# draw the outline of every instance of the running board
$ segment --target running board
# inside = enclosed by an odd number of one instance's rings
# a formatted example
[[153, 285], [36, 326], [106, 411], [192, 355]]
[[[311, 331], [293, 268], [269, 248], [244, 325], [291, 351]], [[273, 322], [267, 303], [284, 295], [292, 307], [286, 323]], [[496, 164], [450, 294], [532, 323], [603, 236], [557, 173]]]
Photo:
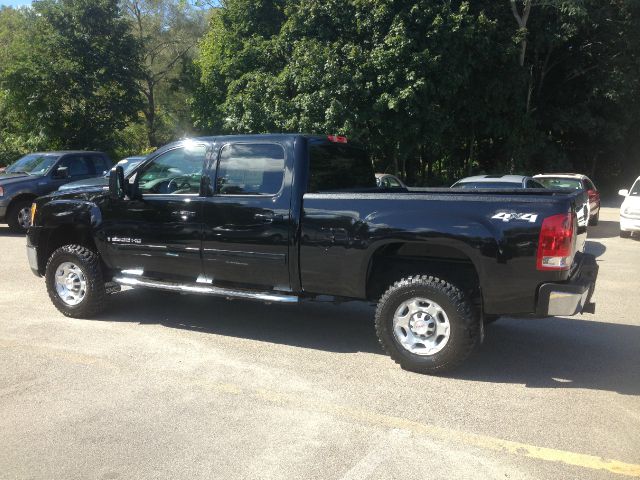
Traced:
[[245, 299], [266, 302], [289, 303], [289, 304], [299, 302], [299, 297], [292, 295], [287, 295], [269, 292], [255, 292], [246, 290], [235, 290], [207, 285], [191, 284], [180, 284], [153, 280], [142, 278], [120, 277], [114, 277], [113, 282], [126, 286], [150, 288], [154, 289], [187, 293], [210, 295], [224, 297], [231, 299]]

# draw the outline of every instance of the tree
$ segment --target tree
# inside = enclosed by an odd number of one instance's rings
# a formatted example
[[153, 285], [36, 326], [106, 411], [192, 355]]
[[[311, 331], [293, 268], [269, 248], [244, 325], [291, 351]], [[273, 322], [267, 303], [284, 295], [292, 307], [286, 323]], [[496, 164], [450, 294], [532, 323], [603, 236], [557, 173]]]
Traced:
[[[132, 21], [132, 30], [140, 45], [143, 68], [139, 84], [139, 88], [144, 100], [143, 112], [146, 126], [149, 145], [154, 147], [169, 140], [175, 133], [175, 128], [186, 115], [183, 108], [186, 104], [186, 97], [178, 80], [184, 74], [197, 50], [197, 42], [204, 32], [205, 24], [205, 17], [202, 11], [193, 7], [187, 2], [178, 2], [166, 0], [124, 0], [122, 4], [125, 11]], [[162, 126], [163, 114], [169, 117], [168, 133], [158, 135], [158, 131]], [[158, 120], [159, 113], [161, 117], [160, 126]]]
[[115, 132], [123, 127], [136, 115], [140, 105], [136, 81], [140, 73], [137, 41], [129, 34], [129, 25], [121, 16], [116, 0], [41, 0], [34, 2], [26, 27], [29, 40], [28, 48], [15, 52], [15, 58], [2, 71], [2, 84], [8, 105], [22, 117], [21, 123], [49, 140], [50, 145], [62, 148], [98, 148], [113, 152]]

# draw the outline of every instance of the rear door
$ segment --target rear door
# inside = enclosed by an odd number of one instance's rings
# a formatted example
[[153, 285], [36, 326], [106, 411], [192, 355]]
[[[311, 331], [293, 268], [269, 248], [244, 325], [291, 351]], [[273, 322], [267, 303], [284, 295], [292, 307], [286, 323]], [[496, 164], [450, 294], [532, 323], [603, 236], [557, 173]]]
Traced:
[[210, 284], [238, 284], [248, 287], [290, 291], [289, 264], [291, 177], [293, 151], [291, 141], [232, 141], [217, 144], [217, 154], [210, 171], [212, 191], [203, 203], [203, 266], [206, 279]]

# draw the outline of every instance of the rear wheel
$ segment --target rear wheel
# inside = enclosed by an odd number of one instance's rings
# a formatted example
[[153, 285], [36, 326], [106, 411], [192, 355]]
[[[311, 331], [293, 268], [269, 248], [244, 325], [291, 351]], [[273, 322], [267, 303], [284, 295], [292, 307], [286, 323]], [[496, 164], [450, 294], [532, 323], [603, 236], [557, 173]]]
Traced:
[[589, 222], [589, 226], [597, 226], [599, 222], [599, 210], [598, 212], [594, 217], [590, 218]]
[[447, 282], [431, 276], [417, 276], [403, 279], [391, 286], [382, 297], [378, 305], [375, 322], [378, 338], [386, 352], [405, 369], [421, 373], [439, 373], [456, 367], [468, 357], [476, 344], [480, 333], [479, 322], [470, 303], [461, 290]]
[[7, 215], [7, 222], [11, 231], [18, 233], [25, 233], [30, 225], [30, 210], [32, 202], [27, 200], [21, 200], [12, 205]]
[[631, 237], [631, 233], [630, 231], [626, 231], [620, 230], [620, 237], [623, 238], [629, 238]]
[[53, 303], [60, 312], [67, 316], [77, 318], [90, 318], [95, 316], [103, 310], [105, 305], [106, 290], [99, 258], [97, 254], [84, 246], [76, 245], [66, 245], [56, 250], [51, 256], [48, 261], [45, 275], [48, 294]]

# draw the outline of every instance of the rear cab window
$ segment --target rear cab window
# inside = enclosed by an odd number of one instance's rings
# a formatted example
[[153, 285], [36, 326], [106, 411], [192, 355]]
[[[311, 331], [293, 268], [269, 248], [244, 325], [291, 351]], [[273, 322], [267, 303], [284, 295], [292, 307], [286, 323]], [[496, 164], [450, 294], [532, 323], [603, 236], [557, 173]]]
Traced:
[[373, 165], [365, 150], [348, 144], [339, 144], [317, 139], [309, 139], [308, 147], [309, 155], [309, 179], [307, 192], [312, 193], [376, 189], [377, 185]]

